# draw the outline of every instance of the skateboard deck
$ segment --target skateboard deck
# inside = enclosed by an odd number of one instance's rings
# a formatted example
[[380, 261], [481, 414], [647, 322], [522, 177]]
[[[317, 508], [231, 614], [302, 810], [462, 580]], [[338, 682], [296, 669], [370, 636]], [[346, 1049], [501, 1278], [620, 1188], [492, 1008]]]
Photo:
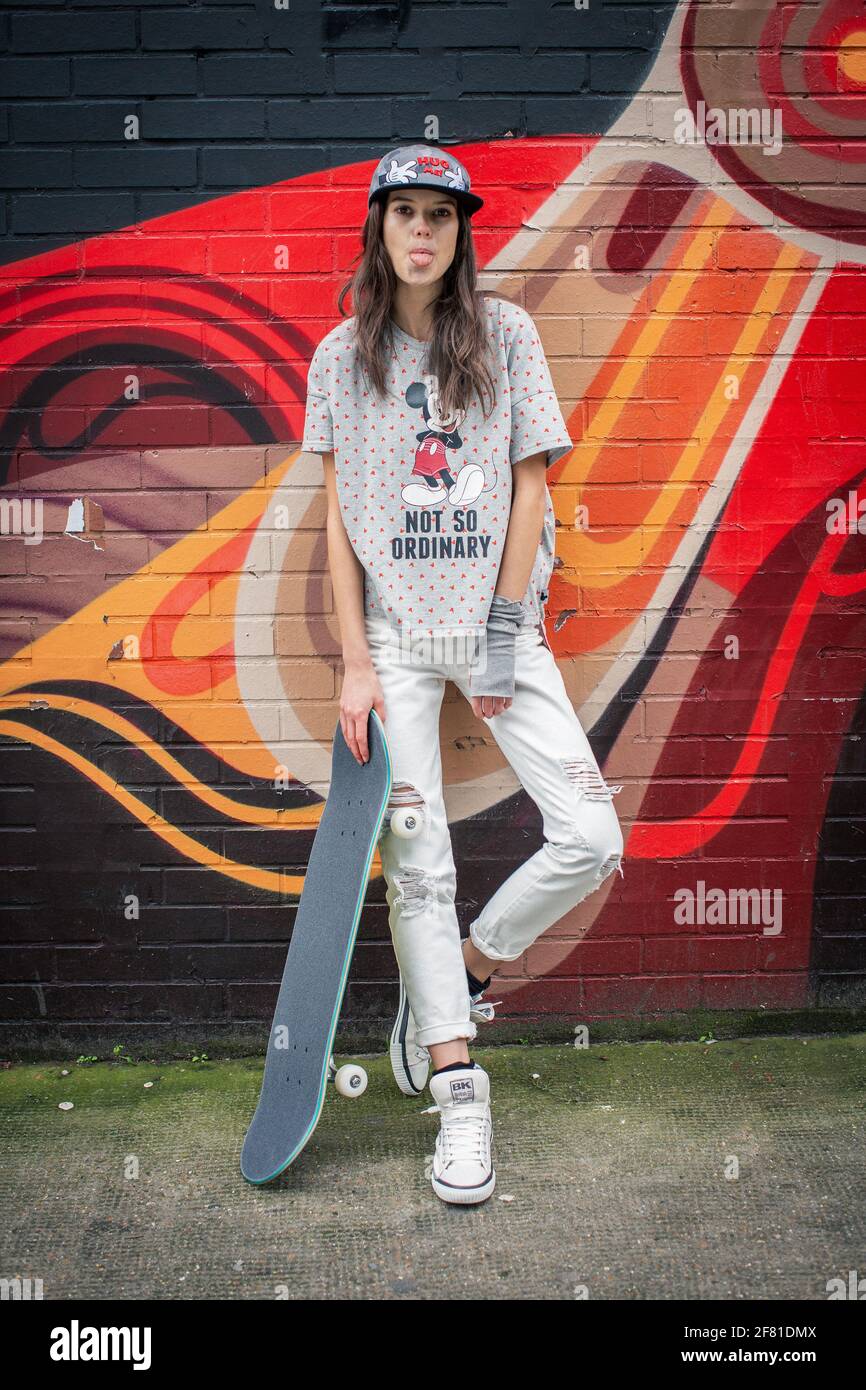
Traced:
[[384, 727], [375, 710], [371, 710], [368, 726], [369, 759], [362, 767], [347, 747], [339, 722], [334, 735], [329, 793], [313, 843], [292, 934], [270, 1034], [260, 1098], [241, 1152], [241, 1172], [249, 1182], [260, 1185], [278, 1176], [297, 1158], [315, 1129], [323, 1107], [333, 1043], [355, 943], [371, 863], [386, 809], [392, 781], [391, 762]]

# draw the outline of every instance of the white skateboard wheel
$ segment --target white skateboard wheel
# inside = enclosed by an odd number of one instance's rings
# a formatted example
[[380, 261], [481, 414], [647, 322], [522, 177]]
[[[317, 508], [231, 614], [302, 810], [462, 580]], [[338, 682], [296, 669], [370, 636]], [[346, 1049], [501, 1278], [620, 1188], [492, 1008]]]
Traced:
[[363, 1068], [356, 1064], [347, 1064], [342, 1066], [336, 1071], [335, 1080], [335, 1086], [338, 1093], [343, 1096], [352, 1098], [361, 1095], [366, 1089], [368, 1082], [367, 1074]]
[[393, 812], [390, 819], [390, 830], [399, 838], [411, 839], [420, 834], [423, 827], [423, 814], [415, 807], [402, 807]]

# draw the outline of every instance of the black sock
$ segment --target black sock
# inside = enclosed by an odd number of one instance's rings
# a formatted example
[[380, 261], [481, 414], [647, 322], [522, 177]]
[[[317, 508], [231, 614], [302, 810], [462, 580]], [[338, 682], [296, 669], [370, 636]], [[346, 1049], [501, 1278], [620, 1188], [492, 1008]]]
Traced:
[[476, 1064], [472, 1061], [468, 1062], [469, 1063], [458, 1062], [453, 1063], [441, 1068], [436, 1069], [433, 1073], [434, 1076], [449, 1071], [456, 1069], [474, 1068]]
[[470, 994], [475, 995], [483, 992], [490, 984], [492, 977], [488, 977], [486, 981], [482, 982], [478, 981], [474, 975], [466, 968], [467, 979], [469, 986]]

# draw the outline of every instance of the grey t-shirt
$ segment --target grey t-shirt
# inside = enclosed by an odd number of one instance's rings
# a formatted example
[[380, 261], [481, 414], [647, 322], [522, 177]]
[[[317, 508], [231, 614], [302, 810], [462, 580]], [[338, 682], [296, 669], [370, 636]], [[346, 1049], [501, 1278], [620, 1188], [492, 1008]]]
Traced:
[[[512, 465], [546, 449], [548, 468], [572, 448], [536, 327], [526, 309], [492, 296], [483, 303], [493, 347], [492, 371], [497, 401], [486, 421], [476, 396], [467, 411], [447, 420], [438, 409], [435, 378], [425, 373], [425, 345], [393, 325], [395, 351], [388, 370], [386, 400], [365, 382], [353, 351], [354, 316], [343, 320], [320, 341], [309, 364], [303, 452], [333, 452], [340, 511], [349, 539], [365, 570], [365, 613], [383, 616], [396, 628], [419, 633], [446, 628], [464, 632], [484, 630], [502, 559], [512, 502]], [[552, 500], [547, 489], [543, 532], [523, 603], [526, 624], [543, 619], [554, 555], [555, 537]]]

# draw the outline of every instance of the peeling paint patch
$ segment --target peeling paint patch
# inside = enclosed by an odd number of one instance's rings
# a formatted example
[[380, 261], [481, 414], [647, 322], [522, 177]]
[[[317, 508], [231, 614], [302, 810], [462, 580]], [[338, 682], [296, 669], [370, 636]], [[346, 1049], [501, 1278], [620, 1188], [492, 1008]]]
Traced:
[[104, 551], [104, 545], [98, 544], [99, 540], [104, 539], [104, 518], [101, 506], [88, 498], [75, 498], [69, 505], [64, 534], [71, 538], [92, 544], [95, 550]]
[[553, 630], [557, 633], [568, 621], [577, 616], [577, 609], [563, 609], [557, 613], [554, 619]]
[[48, 1012], [45, 998], [43, 988], [37, 977], [37, 981], [33, 983], [33, 987], [36, 997], [40, 1016], [46, 1017]]
[[622, 785], [612, 786], [606, 784], [599, 770], [595, 764], [586, 759], [566, 759], [559, 759], [564, 773], [578, 788], [588, 800], [607, 801], [622, 790]]

